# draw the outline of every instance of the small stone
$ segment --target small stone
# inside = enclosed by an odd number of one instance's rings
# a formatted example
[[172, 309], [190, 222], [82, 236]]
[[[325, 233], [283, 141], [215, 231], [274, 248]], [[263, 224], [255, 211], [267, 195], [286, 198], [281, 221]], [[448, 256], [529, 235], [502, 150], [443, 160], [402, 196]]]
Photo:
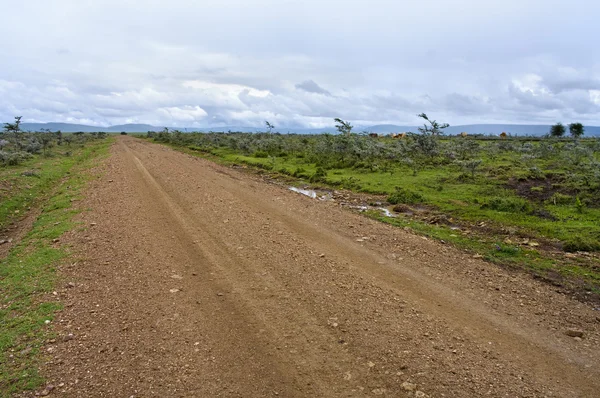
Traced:
[[217, 296], [222, 296], [225, 294], [221, 293], [217, 293]]
[[375, 366], [375, 363], [374, 363], [370, 361], [367, 363], [367, 364], [369, 368], [371, 368]]
[[372, 393], [375, 395], [384, 395], [384, 394], [386, 390], [383, 388], [377, 388], [373, 390], [372, 389]]
[[180, 280], [184, 278], [180, 275], [176, 274], [172, 275], [171, 274], [171, 278]]
[[476, 259], [480, 259], [483, 258], [483, 255], [479, 254], [474, 254], [476, 255], [471, 256]]
[[427, 396], [424, 392], [420, 391], [416, 390], [418, 391], [415, 391], [415, 397], [418, 398], [426, 398]]
[[60, 239], [56, 238], [51, 241], [54, 243], [56, 243], [60, 241], [58, 240]]
[[567, 336], [574, 337], [582, 338], [584, 336], [584, 332], [580, 330], [574, 329], [569, 329], [564, 332]]
[[70, 283], [67, 283], [66, 287], [68, 288], [72, 288], [76, 287], [76, 284], [72, 282], [68, 282]]
[[414, 384], [409, 382], [405, 382], [401, 384], [401, 388], [402, 388], [407, 391], [415, 391], [417, 386]]
[[171, 294], [172, 293], [176, 293], [180, 291], [180, 289], [176, 288], [171, 289], [169, 290]]
[[52, 322], [49, 320], [45, 320], [44, 322], [45, 324], [49, 324]]
[[325, 257], [325, 254], [322, 253], [318, 256], [321, 258]]
[[90, 224], [91, 226], [95, 226], [98, 224], [95, 222], [91, 222]]
[[74, 335], [71, 333], [68, 334], [63, 337], [63, 341], [66, 342], [74, 339]]

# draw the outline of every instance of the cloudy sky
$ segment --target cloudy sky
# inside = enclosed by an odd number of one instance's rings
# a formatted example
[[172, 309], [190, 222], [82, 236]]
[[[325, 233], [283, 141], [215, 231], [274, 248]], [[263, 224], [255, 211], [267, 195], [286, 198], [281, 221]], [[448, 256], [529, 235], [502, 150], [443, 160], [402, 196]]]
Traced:
[[147, 123], [159, 126], [261, 126], [266, 119], [278, 127], [331, 127], [333, 117], [341, 117], [358, 126], [385, 123], [416, 125], [420, 111], [453, 125], [473, 123], [546, 123], [579, 121], [589, 125], [600, 125], [600, 57], [597, 24], [600, 19], [600, 2], [585, 0], [301, 0], [0, 0], [3, 18], [0, 27], [0, 120], [7, 121], [20, 114], [26, 122], [71, 122], [105, 126], [126, 123]]

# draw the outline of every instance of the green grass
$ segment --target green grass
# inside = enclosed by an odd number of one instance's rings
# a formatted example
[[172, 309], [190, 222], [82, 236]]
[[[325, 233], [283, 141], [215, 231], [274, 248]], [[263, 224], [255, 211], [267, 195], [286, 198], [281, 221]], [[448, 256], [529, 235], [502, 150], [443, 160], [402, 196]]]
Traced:
[[55, 312], [61, 308], [58, 302], [47, 299], [47, 294], [53, 291], [57, 279], [56, 268], [69, 254], [65, 249], [57, 247], [52, 241], [74, 227], [72, 219], [75, 213], [71, 206], [71, 200], [78, 198], [87, 178], [82, 172], [93, 165], [94, 160], [107, 154], [111, 140], [90, 142], [84, 147], [76, 150], [71, 157], [39, 158], [31, 163], [15, 167], [10, 170], [1, 170], [4, 174], [18, 180], [22, 169], [27, 169], [33, 166], [39, 169], [39, 177], [20, 177], [23, 181], [15, 181], [15, 186], [20, 188], [7, 200], [2, 202], [0, 217], [2, 222], [6, 223], [13, 219], [15, 208], [21, 216], [29, 206], [41, 206], [41, 212], [31, 229], [0, 263], [0, 322], [2, 326], [0, 333], [0, 396], [8, 397], [21, 391], [36, 389], [45, 383], [37, 368], [43, 355], [39, 352], [44, 342], [52, 336], [52, 329], [44, 322], [52, 321]]

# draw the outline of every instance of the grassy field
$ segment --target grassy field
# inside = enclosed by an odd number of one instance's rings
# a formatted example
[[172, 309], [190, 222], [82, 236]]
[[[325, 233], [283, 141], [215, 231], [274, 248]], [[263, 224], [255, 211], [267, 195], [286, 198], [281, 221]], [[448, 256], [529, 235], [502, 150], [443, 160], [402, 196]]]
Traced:
[[50, 297], [57, 281], [56, 267], [69, 256], [68, 252], [55, 243], [61, 235], [74, 227], [72, 201], [78, 199], [87, 177], [83, 172], [92, 166], [97, 159], [107, 153], [111, 139], [92, 140], [65, 148], [60, 147], [41, 155], [33, 156], [17, 165], [0, 167], [0, 233], [6, 234], [26, 216], [39, 213], [30, 231], [12, 247], [7, 256], [0, 261], [0, 382], [0, 396], [8, 397], [17, 392], [39, 388], [43, 383], [43, 379], [38, 373], [38, 365], [43, 358], [40, 348], [44, 342], [53, 337], [51, 325], [55, 312], [60, 309], [60, 303]]
[[410, 136], [404, 139], [330, 136], [307, 136], [264, 134], [184, 134], [175, 132], [150, 135], [154, 140], [197, 155], [212, 158], [228, 164], [244, 164], [295, 180], [294, 184], [335, 189], [343, 189], [385, 196], [390, 204], [398, 204], [396, 217], [384, 217], [378, 212], [367, 212], [370, 216], [458, 246], [499, 264], [525, 269], [552, 282], [569, 288], [587, 298], [599, 295], [600, 289], [600, 139], [585, 139], [511, 138], [504, 140], [487, 137], [428, 137]]

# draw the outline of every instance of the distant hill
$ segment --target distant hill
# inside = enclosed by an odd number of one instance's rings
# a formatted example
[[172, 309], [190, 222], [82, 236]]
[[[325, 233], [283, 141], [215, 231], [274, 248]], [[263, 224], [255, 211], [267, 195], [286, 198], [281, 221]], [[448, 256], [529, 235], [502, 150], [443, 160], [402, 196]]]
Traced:
[[136, 132], [146, 132], [150, 130], [161, 130], [163, 127], [157, 127], [145, 124], [132, 124], [118, 125], [107, 127], [92, 126], [88, 125], [64, 123], [56, 123], [53, 122], [49, 123], [21, 123], [21, 129], [25, 131], [40, 131], [43, 129], [47, 129], [51, 131], [59, 131], [68, 133], [77, 132], [105, 132], [109, 133], [113, 132], [116, 133], [125, 131], [129, 133]]
[[[134, 133], [143, 133], [149, 131], [160, 131], [165, 127], [154, 126], [146, 124], [128, 124], [105, 127], [64, 123], [21, 123], [23, 131], [39, 131], [44, 128], [52, 131], [73, 132], [98, 132], [117, 133], [121, 132]], [[523, 136], [527, 135], [540, 136], [548, 133], [551, 126], [547, 125], [501, 124], [474, 124], [472, 125], [464, 125], [452, 126], [444, 130], [446, 135], [455, 135], [465, 132], [472, 134], [497, 135], [503, 132], [509, 133], [514, 136]], [[265, 132], [265, 127], [229, 126], [216, 127], [189, 127], [169, 128], [187, 132], [207, 132], [211, 131], [218, 132]], [[406, 126], [387, 124], [370, 126], [358, 126], [354, 128], [355, 132], [367, 131], [381, 134], [403, 132], [418, 132], [417, 126]], [[332, 127], [326, 128], [284, 128], [275, 128], [274, 132], [303, 134], [336, 133], [336, 129]], [[585, 126], [585, 136], [600, 136], [600, 126]]]

